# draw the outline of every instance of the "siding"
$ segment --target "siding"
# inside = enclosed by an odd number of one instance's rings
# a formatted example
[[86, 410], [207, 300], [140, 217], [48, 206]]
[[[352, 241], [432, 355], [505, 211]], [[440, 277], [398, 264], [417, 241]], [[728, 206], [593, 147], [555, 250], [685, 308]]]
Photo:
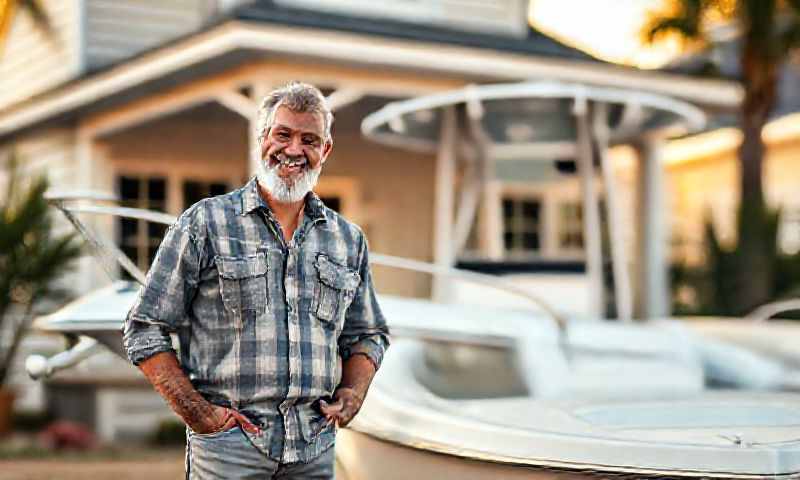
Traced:
[[161, 44], [182, 35], [199, 29], [211, 11], [211, 1], [205, 0], [86, 0], [86, 45], [87, 65], [89, 69], [99, 68]]
[[18, 8], [9, 30], [5, 45], [0, 53], [0, 110], [49, 89], [70, 79], [78, 74], [80, 67], [79, 41], [80, 7], [78, 0], [43, 0], [42, 4], [48, 14], [53, 26], [54, 35], [51, 39], [40, 29], [35, 26], [32, 17], [26, 10]]
[[38, 130], [17, 139], [13, 146], [20, 162], [20, 172], [27, 177], [35, 175], [46, 174], [52, 185], [60, 188], [68, 188], [75, 185], [77, 170], [75, 166], [75, 157], [74, 153], [75, 137], [74, 131], [68, 128], [53, 128], [49, 129]]
[[[667, 194], [672, 201], [673, 220], [672, 233], [678, 242], [679, 249], [675, 254], [693, 264], [703, 261], [704, 247], [704, 226], [707, 215], [711, 215], [715, 227], [723, 242], [733, 244], [736, 240], [736, 218], [739, 200], [739, 167], [736, 149], [734, 144], [730, 149], [718, 152], [712, 156], [667, 167]], [[767, 142], [765, 156], [763, 178], [766, 200], [774, 209], [779, 207], [789, 216], [782, 219], [787, 221], [800, 210], [800, 201], [797, 194], [800, 177], [797, 161], [800, 150], [800, 136], [780, 142]], [[790, 223], [789, 228], [798, 228]]]
[[[334, 135], [334, 148], [320, 178], [321, 184], [327, 176], [345, 177], [355, 179], [360, 185], [362, 214], [360, 224], [368, 238], [370, 251], [425, 261], [432, 261], [435, 157], [384, 147], [368, 141], [357, 135], [339, 133]], [[379, 293], [423, 298], [430, 296], [430, 275], [374, 265], [373, 272]]]
[[[361, 224], [368, 235], [372, 251], [430, 261], [432, 256], [433, 186], [435, 160], [432, 156], [415, 154], [395, 149], [389, 149], [363, 139], [356, 128], [366, 111], [352, 105], [336, 114], [335, 147], [320, 179], [320, 184], [330, 177], [344, 177], [357, 182], [361, 195], [359, 205]], [[185, 176], [199, 178], [238, 178], [239, 183], [247, 178], [247, 127], [244, 120], [214, 104], [198, 107], [105, 137], [102, 141], [108, 163], [116, 173], [155, 174], [167, 177], [171, 189], [179, 187], [178, 178]], [[375, 277], [381, 293], [424, 297], [429, 295], [429, 276], [376, 266]]]

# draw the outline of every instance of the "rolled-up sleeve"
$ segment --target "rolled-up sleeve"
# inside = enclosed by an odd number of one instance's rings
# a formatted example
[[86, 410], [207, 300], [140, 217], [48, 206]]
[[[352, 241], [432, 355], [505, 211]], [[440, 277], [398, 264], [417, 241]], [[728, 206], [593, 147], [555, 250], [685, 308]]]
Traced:
[[361, 279], [353, 300], [346, 313], [345, 322], [342, 332], [339, 338], [339, 351], [344, 361], [356, 354], [364, 354], [371, 360], [377, 370], [381, 364], [385, 351], [389, 345], [389, 331], [384, 317], [377, 300], [372, 279], [368, 256], [368, 248], [366, 239], [362, 232], [359, 242], [359, 272]]
[[157, 353], [165, 351], [174, 351], [169, 333], [188, 323], [188, 312], [197, 289], [202, 251], [202, 244], [193, 231], [191, 216], [187, 211], [168, 229], [133, 306], [127, 315], [123, 328], [123, 342], [129, 360], [135, 365]]

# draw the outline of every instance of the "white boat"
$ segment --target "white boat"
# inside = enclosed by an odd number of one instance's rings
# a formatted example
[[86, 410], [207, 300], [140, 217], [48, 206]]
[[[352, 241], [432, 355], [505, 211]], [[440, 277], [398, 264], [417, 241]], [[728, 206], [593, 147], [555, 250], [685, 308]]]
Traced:
[[[568, 321], [563, 331], [548, 316], [525, 311], [435, 304], [427, 301], [384, 296], [379, 299], [396, 337], [352, 427], [340, 431], [337, 443], [337, 478], [348, 480], [374, 479], [515, 478], [699, 478], [800, 478], [800, 394], [780, 391], [782, 384], [772, 370], [777, 365], [751, 351], [717, 339], [712, 344], [726, 346], [709, 362], [706, 339], [674, 320], [641, 325], [583, 320]], [[137, 293], [135, 283], [118, 282], [38, 320], [35, 327], [44, 331], [91, 336], [122, 356], [120, 326]], [[71, 365], [93, 352], [90, 339], [61, 357], [29, 359], [29, 371], [38, 375]], [[737, 383], [715, 388], [718, 364], [737, 374]], [[800, 338], [800, 327], [779, 333]], [[764, 378], [776, 379], [771, 385], [764, 385]], [[785, 366], [784, 375], [791, 376], [793, 371]]]
[[[359, 416], [337, 439], [337, 476], [338, 480], [531, 478], [536, 479], [609, 478], [709, 478], [774, 479], [800, 478], [800, 394], [797, 390], [798, 357], [791, 349], [800, 343], [800, 326], [754, 327], [732, 340], [725, 325], [716, 331], [707, 324], [666, 320], [637, 323], [603, 321], [598, 314], [588, 319], [569, 316], [499, 278], [373, 254], [372, 262], [436, 274], [434, 285], [447, 285], [446, 278], [477, 281], [524, 295], [541, 307], [537, 310], [436, 303], [432, 301], [382, 296], [380, 301], [394, 338]], [[136, 291], [130, 284], [116, 283], [35, 322], [40, 330], [83, 335], [75, 348], [48, 360], [37, 356], [28, 360], [28, 373], [40, 377], [70, 366], [93, 353], [98, 341], [122, 356], [120, 327]], [[540, 84], [531, 90], [552, 99], [572, 95], [581, 120], [578, 130], [584, 186], [591, 186], [591, 139], [587, 137], [587, 102], [607, 102], [593, 113], [624, 103], [619, 138], [632, 135], [640, 122], [663, 128], [677, 116], [696, 117], [696, 111], [655, 97]], [[108, 244], [92, 236], [74, 213], [110, 213], [169, 223], [165, 215], [111, 207], [69, 208], [56, 201], [103, 258], [117, 260], [140, 282], [143, 275]], [[599, 218], [595, 193], [584, 191], [588, 275], [593, 282], [600, 280], [599, 233], [590, 231]], [[409, 108], [396, 105], [371, 125], [389, 140], [394, 133], [406, 131], [416, 108], [437, 107], [417, 99]], [[505, 89], [498, 87], [437, 96], [438, 105], [467, 101], [467, 110], [479, 116], [480, 100], [497, 94], [507, 99], [532, 89], [527, 86]], [[614, 249], [617, 312], [624, 318], [631, 314], [630, 294], [623, 252]], [[470, 200], [465, 214], [456, 216], [468, 222], [475, 206]], [[607, 186], [607, 204], [613, 204], [613, 187]], [[597, 304], [599, 284], [593, 283], [593, 304]], [[785, 345], [779, 356], [768, 346]], [[619, 228], [611, 227], [612, 240], [619, 235]], [[759, 350], [752, 341], [757, 330]]]

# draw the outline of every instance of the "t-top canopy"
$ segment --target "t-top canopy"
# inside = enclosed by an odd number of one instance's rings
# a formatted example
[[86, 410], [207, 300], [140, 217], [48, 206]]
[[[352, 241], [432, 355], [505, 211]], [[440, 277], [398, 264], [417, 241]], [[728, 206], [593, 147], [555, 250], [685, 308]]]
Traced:
[[516, 149], [530, 159], [539, 158], [551, 159], [569, 155], [569, 148], [573, 152], [577, 134], [574, 116], [576, 110], [588, 106], [601, 105], [611, 144], [625, 143], [645, 134], [660, 132], [664, 134], [678, 134], [703, 128], [706, 118], [702, 111], [690, 104], [667, 97], [644, 92], [596, 87], [584, 85], [546, 82], [525, 82], [513, 84], [471, 85], [461, 89], [390, 103], [365, 118], [362, 124], [362, 132], [368, 137], [382, 143], [423, 151], [434, 151], [438, 146], [444, 109], [448, 107], [463, 108], [471, 118], [479, 119], [490, 145], [528, 145], [529, 149]]
[[[362, 131], [368, 138], [398, 147], [438, 153], [437, 172], [438, 226], [437, 237], [442, 239], [437, 262], [447, 262], [453, 255], [442, 253], [448, 250], [459, 252], [466, 239], [470, 223], [477, 210], [477, 203], [489, 175], [493, 175], [500, 160], [521, 160], [544, 181], [544, 171], [535, 169], [530, 161], [574, 160], [581, 180], [584, 233], [591, 310], [597, 315], [604, 315], [601, 231], [594, 168], [595, 160], [599, 158], [605, 191], [607, 214], [609, 219], [617, 314], [622, 320], [632, 319], [632, 293], [611, 163], [607, 150], [610, 145], [685, 133], [702, 128], [705, 123], [705, 115], [701, 110], [685, 102], [640, 91], [604, 88], [587, 85], [545, 82], [524, 82], [515, 84], [471, 85], [457, 90], [391, 103], [366, 117], [362, 123]], [[454, 228], [444, 225], [450, 223], [449, 199], [453, 196], [455, 157], [464, 151], [469, 152], [480, 167], [466, 169], [462, 201]]]

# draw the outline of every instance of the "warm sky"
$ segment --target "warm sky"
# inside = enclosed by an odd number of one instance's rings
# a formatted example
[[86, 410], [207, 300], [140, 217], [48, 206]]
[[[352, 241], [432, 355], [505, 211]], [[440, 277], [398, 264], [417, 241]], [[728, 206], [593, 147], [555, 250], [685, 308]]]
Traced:
[[651, 47], [641, 44], [640, 33], [642, 26], [646, 21], [648, 11], [658, 7], [662, 0], [531, 0], [530, 17], [534, 27], [562, 41], [606, 60], [635, 65], [644, 68], [654, 68], [660, 66], [679, 52], [679, 44], [675, 42], [657, 47]]

